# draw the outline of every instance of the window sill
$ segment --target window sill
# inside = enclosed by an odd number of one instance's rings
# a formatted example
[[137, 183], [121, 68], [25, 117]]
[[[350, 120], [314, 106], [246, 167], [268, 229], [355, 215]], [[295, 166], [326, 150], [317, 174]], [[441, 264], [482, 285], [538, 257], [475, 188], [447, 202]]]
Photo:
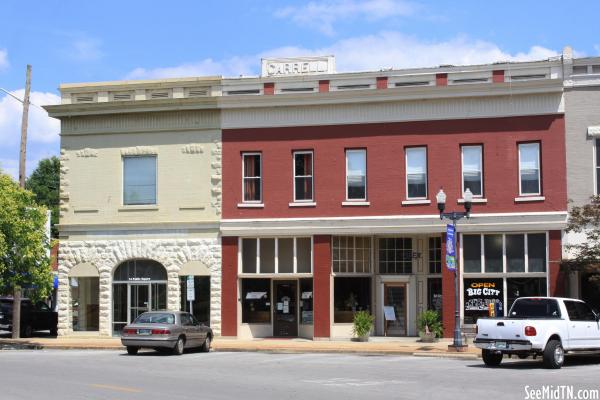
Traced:
[[426, 205], [431, 204], [431, 200], [427, 199], [416, 199], [412, 200], [406, 200], [402, 201], [402, 205]]
[[[473, 198], [471, 202], [471, 203], [476, 204], [485, 204], [488, 202], [487, 198]], [[460, 204], [464, 204], [465, 202], [465, 200], [461, 198], [462, 199], [458, 199], [457, 203]]]
[[289, 207], [314, 207], [318, 204], [315, 202], [290, 202], [289, 205]]
[[156, 205], [130, 205], [126, 206], [123, 206], [118, 209], [119, 212], [142, 211], [158, 211], [159, 207]]
[[237, 206], [239, 208], [264, 208], [264, 203], [238, 203]]
[[368, 201], [343, 201], [342, 204], [342, 206], [370, 206], [370, 202]]
[[534, 202], [543, 201], [545, 200], [545, 196], [531, 196], [527, 197], [517, 197], [513, 200], [518, 203], [521, 202]]

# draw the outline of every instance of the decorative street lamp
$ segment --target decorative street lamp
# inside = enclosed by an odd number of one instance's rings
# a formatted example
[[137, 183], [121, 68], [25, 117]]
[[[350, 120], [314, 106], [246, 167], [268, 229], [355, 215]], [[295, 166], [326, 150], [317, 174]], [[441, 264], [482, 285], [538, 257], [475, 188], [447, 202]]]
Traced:
[[[436, 197], [437, 204], [441, 220], [447, 219], [452, 221], [451, 238], [448, 236], [446, 246], [447, 250], [451, 246], [452, 252], [447, 251], [447, 267], [454, 270], [455, 298], [455, 320], [454, 339], [452, 347], [457, 351], [461, 351], [467, 345], [463, 345], [460, 323], [459, 294], [458, 272], [456, 260], [456, 225], [457, 221], [463, 218], [470, 218], [470, 213], [472, 205], [473, 195], [468, 187], [463, 194], [464, 206], [465, 212], [444, 212], [446, 201], [446, 195], [441, 188]], [[451, 252], [454, 256], [448, 261], [448, 256]]]

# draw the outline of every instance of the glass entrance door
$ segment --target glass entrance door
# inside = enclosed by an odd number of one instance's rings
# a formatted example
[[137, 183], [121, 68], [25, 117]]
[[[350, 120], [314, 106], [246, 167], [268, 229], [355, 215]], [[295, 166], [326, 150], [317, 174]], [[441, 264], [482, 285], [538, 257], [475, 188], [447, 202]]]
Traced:
[[273, 324], [273, 335], [276, 337], [296, 337], [298, 333], [297, 302], [297, 281], [278, 281], [273, 281], [275, 297], [275, 301]]
[[406, 284], [384, 284], [384, 310], [385, 332], [386, 336], [407, 336], [406, 316], [407, 292]]
[[150, 310], [150, 284], [129, 284], [130, 294], [130, 309], [129, 313], [130, 317], [129, 322], [133, 322], [139, 315]]

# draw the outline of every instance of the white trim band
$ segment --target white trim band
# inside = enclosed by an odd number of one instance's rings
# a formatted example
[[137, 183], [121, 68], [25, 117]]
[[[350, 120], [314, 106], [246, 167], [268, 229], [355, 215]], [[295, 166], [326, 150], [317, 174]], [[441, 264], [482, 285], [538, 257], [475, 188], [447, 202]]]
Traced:
[[238, 203], [237, 206], [239, 208], [264, 208], [264, 203]]
[[370, 206], [370, 202], [368, 201], [343, 201], [342, 204], [342, 206]]
[[545, 196], [532, 196], [528, 197], [517, 197], [513, 200], [516, 202], [530, 202], [543, 201], [545, 200]]
[[426, 205], [431, 204], [431, 200], [427, 199], [419, 199], [415, 200], [406, 200], [402, 201], [401, 205]]
[[289, 207], [314, 207], [318, 204], [315, 202], [290, 202], [289, 205]]

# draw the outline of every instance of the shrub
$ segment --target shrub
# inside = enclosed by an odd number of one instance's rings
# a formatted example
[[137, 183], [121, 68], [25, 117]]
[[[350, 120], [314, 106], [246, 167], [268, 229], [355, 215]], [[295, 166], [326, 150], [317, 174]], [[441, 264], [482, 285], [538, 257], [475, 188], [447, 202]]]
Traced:
[[354, 314], [353, 327], [353, 334], [359, 337], [364, 337], [368, 335], [373, 328], [374, 318], [369, 312], [365, 311], [359, 311]]
[[443, 336], [443, 331], [442, 324], [440, 320], [439, 312], [432, 310], [426, 310], [419, 315], [418, 322], [418, 326], [419, 332], [426, 332], [426, 326], [429, 331], [435, 334], [438, 338]]

